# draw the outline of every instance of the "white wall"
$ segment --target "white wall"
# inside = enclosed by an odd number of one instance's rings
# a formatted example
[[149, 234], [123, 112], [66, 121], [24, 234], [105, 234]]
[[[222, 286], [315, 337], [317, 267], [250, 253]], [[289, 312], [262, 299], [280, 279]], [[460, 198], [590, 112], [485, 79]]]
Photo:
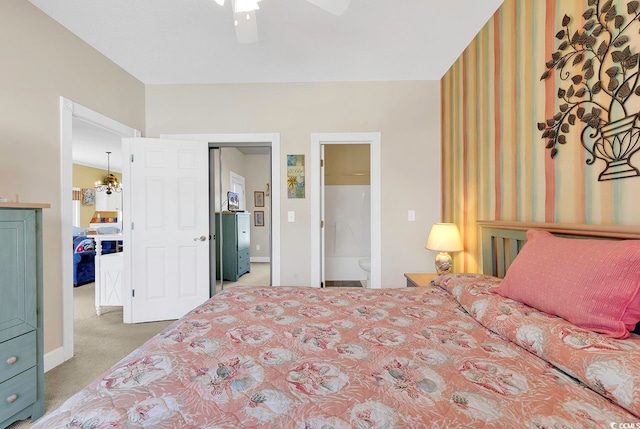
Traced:
[[[252, 213], [251, 226], [251, 246], [250, 255], [253, 260], [264, 261], [270, 257], [270, 237], [269, 230], [271, 197], [266, 195], [266, 191], [267, 185], [270, 181], [270, 174], [271, 164], [269, 155], [251, 154], [245, 156], [246, 183], [247, 197], [247, 210], [253, 213], [256, 211], [264, 211], [264, 227], [256, 227], [254, 224], [254, 218]], [[255, 207], [254, 202], [254, 191], [260, 191], [265, 192], [264, 207]], [[260, 245], [260, 251], [255, 247]]]
[[[286, 193], [286, 154], [304, 154], [310, 159], [310, 133], [349, 132], [381, 132], [382, 172], [382, 287], [397, 287], [405, 285], [404, 272], [432, 271], [432, 261], [424, 246], [431, 225], [440, 220], [440, 83], [436, 81], [405, 81], [401, 82], [278, 83], [207, 85], [150, 85], [146, 87], [146, 136], [155, 137], [163, 133], [281, 133], [281, 219], [273, 219], [281, 224], [282, 255], [281, 284], [286, 285], [309, 285], [311, 276], [310, 221], [310, 199], [288, 199]], [[407, 222], [407, 210], [416, 210], [416, 222]], [[287, 211], [295, 211], [296, 221], [292, 223], [287, 221]], [[307, 184], [320, 179], [306, 176]]]
[[370, 185], [339, 185], [335, 186], [327, 185], [325, 189], [325, 257], [330, 258], [351, 257], [370, 258], [371, 242], [370, 236], [371, 226], [371, 218], [370, 214], [371, 200]]
[[325, 241], [324, 253], [325, 261], [325, 280], [366, 280], [366, 272], [361, 269], [358, 262], [359, 259], [370, 258], [371, 254], [371, 185], [325, 185], [325, 196], [325, 223], [324, 227]]

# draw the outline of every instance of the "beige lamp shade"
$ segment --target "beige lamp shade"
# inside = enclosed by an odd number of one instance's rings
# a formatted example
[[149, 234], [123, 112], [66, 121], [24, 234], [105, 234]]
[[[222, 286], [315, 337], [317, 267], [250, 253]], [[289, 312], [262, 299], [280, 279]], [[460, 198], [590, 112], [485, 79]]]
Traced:
[[432, 227], [425, 246], [427, 249], [440, 251], [441, 252], [454, 252], [464, 250], [460, 233], [456, 225], [452, 223], [435, 223]]

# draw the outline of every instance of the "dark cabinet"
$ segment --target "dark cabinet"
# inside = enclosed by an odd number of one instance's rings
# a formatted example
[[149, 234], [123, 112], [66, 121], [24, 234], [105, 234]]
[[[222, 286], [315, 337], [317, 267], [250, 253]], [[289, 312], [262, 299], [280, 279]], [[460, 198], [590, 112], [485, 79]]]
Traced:
[[250, 272], [250, 213], [224, 212], [222, 213], [216, 213], [216, 252], [217, 259], [216, 268], [216, 278], [221, 279], [221, 273], [224, 280], [235, 281], [243, 274]]

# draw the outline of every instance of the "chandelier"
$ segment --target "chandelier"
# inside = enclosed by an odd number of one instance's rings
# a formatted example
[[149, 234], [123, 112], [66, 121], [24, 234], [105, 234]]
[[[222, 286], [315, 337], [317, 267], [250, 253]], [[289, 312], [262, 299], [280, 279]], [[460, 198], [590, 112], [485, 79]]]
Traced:
[[114, 191], [117, 192], [121, 192], [122, 190], [121, 185], [115, 175], [110, 173], [110, 156], [111, 152], [107, 150], [108, 164], [107, 174], [102, 181], [96, 181], [95, 186], [96, 191], [105, 191], [107, 195], [111, 195]]

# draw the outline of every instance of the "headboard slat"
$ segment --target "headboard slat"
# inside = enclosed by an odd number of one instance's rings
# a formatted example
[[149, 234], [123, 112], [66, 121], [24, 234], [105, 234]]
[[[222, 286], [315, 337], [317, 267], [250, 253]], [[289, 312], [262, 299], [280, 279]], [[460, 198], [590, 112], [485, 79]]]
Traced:
[[537, 229], [546, 230], [556, 235], [575, 238], [608, 239], [640, 239], [640, 226], [560, 224], [494, 221], [478, 221], [480, 243], [482, 244], [481, 259], [482, 272], [503, 278], [507, 271], [510, 264], [526, 242], [526, 231], [530, 229]]

